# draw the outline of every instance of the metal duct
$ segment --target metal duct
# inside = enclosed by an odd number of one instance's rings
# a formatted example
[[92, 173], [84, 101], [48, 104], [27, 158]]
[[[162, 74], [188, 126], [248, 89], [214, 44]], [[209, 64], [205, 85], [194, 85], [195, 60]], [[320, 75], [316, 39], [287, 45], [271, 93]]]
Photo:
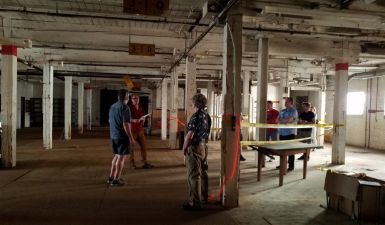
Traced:
[[385, 69], [376, 69], [371, 71], [365, 72], [352, 74], [348, 79], [349, 81], [355, 79], [371, 79], [385, 76]]

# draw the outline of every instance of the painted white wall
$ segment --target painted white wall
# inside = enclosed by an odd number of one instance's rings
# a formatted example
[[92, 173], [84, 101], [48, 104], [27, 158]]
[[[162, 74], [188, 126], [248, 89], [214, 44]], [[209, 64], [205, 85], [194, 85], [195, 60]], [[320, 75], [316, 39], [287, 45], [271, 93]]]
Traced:
[[[385, 151], [385, 123], [384, 112], [368, 113], [366, 109], [379, 110], [384, 110], [385, 98], [384, 100], [385, 92], [385, 78], [378, 78], [380, 79], [364, 80], [353, 80], [349, 82], [348, 92], [362, 91], [366, 93], [367, 96], [365, 104], [365, 110], [363, 115], [347, 115], [347, 125], [346, 123], [347, 132], [346, 143], [349, 145], [353, 145], [361, 147], [365, 147], [365, 133], [366, 137], [367, 147]], [[326, 97], [326, 122], [330, 122], [333, 121], [333, 108], [334, 92], [327, 92]], [[369, 81], [369, 88], [372, 81], [372, 94], [371, 107], [369, 104], [370, 93], [367, 93], [368, 83]], [[378, 91], [377, 88], [377, 80], [378, 82]], [[370, 130], [369, 127], [369, 120], [370, 122]], [[370, 132], [370, 138], [368, 137]]]
[[[369, 146], [371, 148], [385, 150], [385, 112], [378, 112], [371, 115], [370, 139]], [[372, 92], [373, 96], [371, 109], [385, 110], [385, 77], [380, 79], [373, 79], [372, 87], [373, 87]], [[378, 91], [376, 90], [377, 86], [377, 80], [378, 82]]]

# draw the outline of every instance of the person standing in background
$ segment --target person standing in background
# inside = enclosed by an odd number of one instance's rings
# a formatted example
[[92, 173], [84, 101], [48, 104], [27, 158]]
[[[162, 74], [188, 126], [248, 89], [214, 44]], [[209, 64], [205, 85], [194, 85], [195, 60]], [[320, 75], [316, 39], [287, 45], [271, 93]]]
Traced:
[[122, 186], [126, 183], [121, 179], [121, 175], [126, 157], [130, 152], [130, 145], [135, 145], [135, 141], [132, 134], [131, 129], [131, 115], [129, 107], [127, 106], [128, 98], [128, 91], [123, 89], [118, 91], [118, 101], [111, 106], [109, 110], [110, 137], [111, 139], [113, 152], [114, 156], [112, 160], [111, 168], [109, 177], [107, 183], [112, 186]]
[[[272, 106], [273, 105], [272, 101], [267, 101], [267, 124], [278, 124], [279, 112], [279, 111], [274, 109]], [[276, 141], [278, 137], [278, 133], [277, 128], [267, 128], [266, 131], [266, 141]]]
[[[143, 164], [142, 168], [145, 169], [153, 168], [154, 166], [148, 163], [147, 158], [147, 152], [146, 139], [144, 131], [145, 113], [143, 109], [140, 105], [140, 101], [139, 96], [134, 94], [131, 99], [132, 99], [132, 105], [130, 105], [130, 108], [132, 116], [132, 131], [134, 139], [139, 143], [141, 151], [141, 155]], [[132, 149], [132, 154], [131, 152], [130, 159], [131, 167], [135, 169], [136, 167], [137, 169], [135, 162], [134, 149]]]
[[[299, 119], [298, 123], [301, 124], [315, 124], [315, 116], [314, 112], [311, 111], [311, 104], [307, 102], [303, 102], [302, 105], [304, 111], [299, 115]], [[312, 134], [312, 128], [301, 128], [299, 129], [298, 130], [298, 138], [309, 138], [309, 139], [301, 141], [302, 142], [307, 143], [311, 143], [312, 140], [310, 138]], [[302, 160], [304, 159], [304, 155], [302, 155], [302, 156], [298, 158], [298, 160]], [[308, 158], [307, 160], [309, 160], [309, 155]]]
[[[285, 109], [281, 110], [279, 116], [279, 123], [288, 125], [292, 124], [296, 124], [298, 119], [298, 114], [297, 110], [293, 107], [293, 100], [290, 96], [285, 99]], [[290, 140], [295, 139], [295, 138], [297, 134], [297, 129], [295, 128], [280, 128], [278, 129], [279, 133], [279, 136], [280, 140]], [[290, 171], [294, 170], [294, 155], [290, 155], [288, 160], [289, 168], [288, 166], [288, 171]]]
[[193, 96], [192, 101], [192, 105], [194, 112], [189, 121], [187, 127], [187, 133], [184, 140], [183, 148], [183, 152], [186, 158], [187, 176], [189, 191], [189, 201], [183, 205], [183, 209], [186, 210], [192, 211], [201, 209], [201, 204], [207, 203], [208, 199], [208, 174], [207, 172], [208, 168], [207, 159], [208, 151], [207, 144], [211, 126], [211, 119], [207, 112], [204, 110], [207, 103], [206, 97], [202, 94], [198, 93]]

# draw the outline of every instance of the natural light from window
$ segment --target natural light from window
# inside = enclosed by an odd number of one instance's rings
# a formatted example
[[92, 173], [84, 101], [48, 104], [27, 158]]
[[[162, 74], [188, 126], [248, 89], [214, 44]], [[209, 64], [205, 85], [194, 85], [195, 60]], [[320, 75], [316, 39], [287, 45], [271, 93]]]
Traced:
[[365, 103], [365, 93], [363, 92], [349, 92], [347, 96], [347, 115], [361, 115], [364, 113]]

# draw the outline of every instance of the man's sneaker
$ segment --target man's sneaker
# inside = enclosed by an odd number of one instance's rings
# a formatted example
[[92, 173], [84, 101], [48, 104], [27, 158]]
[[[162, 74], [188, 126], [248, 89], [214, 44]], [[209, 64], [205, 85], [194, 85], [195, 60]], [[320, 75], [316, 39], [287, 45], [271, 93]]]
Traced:
[[142, 167], [143, 169], [147, 169], [154, 168], [154, 166], [148, 163], [145, 163]]
[[246, 161], [246, 157], [245, 159], [241, 153], [240, 157], [240, 161]]
[[112, 177], [108, 177], [107, 182], [107, 184], [111, 184], [113, 182], [114, 178]]
[[110, 184], [110, 186], [124, 186], [126, 183], [121, 179], [114, 179]]

